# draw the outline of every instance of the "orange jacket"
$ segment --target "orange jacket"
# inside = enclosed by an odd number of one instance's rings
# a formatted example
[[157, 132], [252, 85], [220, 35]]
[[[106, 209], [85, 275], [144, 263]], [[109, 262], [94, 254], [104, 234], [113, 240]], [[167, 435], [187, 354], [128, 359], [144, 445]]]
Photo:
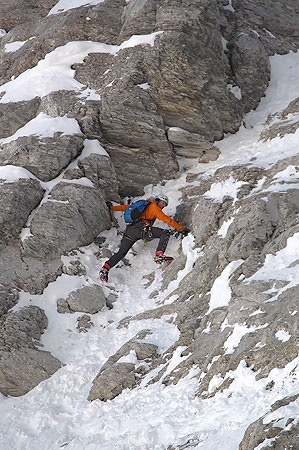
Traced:
[[[168, 225], [180, 231], [184, 230], [184, 227], [171, 218], [165, 214], [163, 212], [158, 206], [155, 201], [149, 198], [147, 199], [150, 203], [145, 209], [141, 215], [140, 220], [150, 223], [152, 226], [154, 222], [157, 218], [162, 221]], [[115, 206], [111, 206], [111, 209], [115, 211], [123, 211], [130, 205], [119, 205]]]

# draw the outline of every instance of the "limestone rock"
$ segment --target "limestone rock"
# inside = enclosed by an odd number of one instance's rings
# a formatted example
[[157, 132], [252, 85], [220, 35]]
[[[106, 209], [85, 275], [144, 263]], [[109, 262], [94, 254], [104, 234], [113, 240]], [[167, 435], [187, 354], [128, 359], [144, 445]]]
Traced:
[[25, 225], [29, 216], [32, 211], [40, 202], [43, 196], [44, 191], [40, 184], [37, 180], [24, 178], [14, 182], [10, 182], [0, 181], [0, 221], [1, 225], [0, 230], [0, 246], [8, 245], [18, 240], [20, 232]]
[[[155, 360], [159, 359], [157, 353], [157, 345], [147, 343], [140, 340], [147, 335], [147, 331], [143, 331], [126, 343], [113, 355], [106, 362], [99, 373], [94, 380], [88, 398], [91, 401], [98, 399], [104, 401], [114, 398], [127, 388], [134, 388], [146, 373], [150, 370], [150, 366], [155, 366]], [[136, 359], [136, 364], [120, 360], [129, 356], [132, 352]]]
[[267, 4], [261, 0], [255, 0], [253, 4], [250, 0], [237, 0], [234, 3], [235, 14], [229, 15], [232, 25], [232, 29], [235, 31], [247, 32], [249, 30], [253, 30], [257, 33], [259, 38], [263, 45], [267, 50], [268, 54], [272, 54], [277, 53], [282, 54], [291, 50], [296, 51], [298, 47], [298, 41], [299, 37], [298, 28], [299, 19], [298, 8], [298, 4], [296, 0], [292, 0], [286, 4], [284, 1], [280, 1], [270, 0]]
[[61, 182], [52, 189], [49, 201], [43, 204], [35, 213], [30, 225], [31, 235], [23, 241], [24, 253], [26, 256], [30, 256], [50, 259], [54, 259], [67, 252], [75, 248], [89, 244], [102, 231], [110, 226], [109, 212], [101, 195], [101, 191], [93, 187], [78, 184]]
[[133, 387], [136, 383], [134, 373], [134, 364], [128, 363], [116, 363], [111, 367], [107, 367], [94, 381], [88, 397], [88, 400], [92, 401], [98, 399], [104, 401], [110, 400], [114, 398], [118, 395], [125, 389]]
[[254, 33], [240, 33], [231, 40], [227, 45], [230, 52], [230, 58], [232, 70], [234, 74], [234, 79], [237, 85], [241, 89], [242, 101], [245, 112], [249, 112], [251, 109], [255, 109], [269, 84], [270, 76], [270, 62], [266, 50]]
[[83, 141], [82, 137], [73, 135], [69, 136], [65, 135], [59, 135], [62, 133], [55, 133], [53, 138], [47, 138], [39, 139], [35, 136], [21, 137], [6, 144], [2, 144], [0, 155], [0, 165], [14, 165], [23, 167], [32, 173], [42, 181], [48, 181], [57, 177], [61, 172], [75, 157], [79, 155], [83, 147]]
[[32, 389], [42, 381], [49, 377], [61, 367], [61, 363], [48, 352], [38, 350], [38, 341], [47, 325], [47, 319], [44, 311], [37, 307], [33, 306], [28, 306], [16, 312], [11, 312], [5, 315], [0, 318], [0, 333], [2, 338], [0, 345], [0, 392], [5, 395], [18, 396], [23, 395]]
[[3, 395], [16, 397], [24, 395], [35, 387], [40, 383], [55, 373], [61, 366], [60, 362], [48, 352], [28, 348], [16, 351], [12, 353], [0, 350], [0, 390]]
[[[144, 185], [151, 184], [154, 179], [156, 183], [161, 179], [164, 165], [167, 160], [160, 160], [159, 169], [158, 168], [157, 161], [151, 153], [143, 148], [130, 148], [119, 145], [108, 144], [106, 148], [115, 169], [119, 187], [119, 193], [121, 197], [128, 196], [144, 195]], [[159, 158], [163, 159], [163, 153], [161, 153]], [[179, 167], [175, 164], [175, 168]], [[173, 177], [175, 172], [172, 172]]]
[[[93, 6], [74, 8], [64, 13], [52, 15], [14, 28], [2, 38], [3, 48], [8, 43], [23, 39], [25, 43], [15, 52], [0, 51], [3, 82], [35, 65], [50, 51], [73, 40], [88, 40], [118, 45], [136, 34], [164, 31], [156, 37], [154, 46], [145, 44], [119, 49], [116, 56], [104, 53], [94, 53], [87, 56], [82, 64], [73, 64], [76, 80], [96, 91], [102, 100], [83, 101], [73, 92], [64, 91], [51, 93], [42, 98], [15, 104], [13, 114], [16, 118], [22, 119], [22, 112], [27, 108], [31, 119], [38, 105], [40, 111], [55, 116], [67, 115], [76, 119], [86, 137], [98, 139], [109, 152], [119, 189], [114, 195], [112, 183], [108, 186], [104, 177], [102, 183], [107, 189], [107, 196], [116, 199], [117, 195], [142, 195], [144, 185], [175, 177], [178, 172], [175, 153], [190, 157], [198, 156], [202, 162], [216, 159], [219, 153], [212, 143], [228, 132], [234, 133], [240, 125], [244, 112], [255, 106], [263, 94], [269, 80], [269, 36], [261, 26], [248, 2], [235, 2], [236, 15], [222, 8], [218, 1], [194, 0], [189, 2], [187, 8], [182, 8], [181, 4], [173, 0], [130, 2], [108, 0]], [[278, 11], [282, 20], [272, 21], [271, 30], [279, 35], [277, 42], [278, 48], [287, 34], [283, 18], [287, 18], [293, 31], [292, 42], [296, 41], [297, 18], [289, 16], [289, 9], [283, 10], [280, 5], [271, 5], [272, 19]], [[48, 168], [36, 168], [18, 158], [19, 163], [27, 167], [43, 179], [50, 179], [66, 161], [57, 161], [57, 157], [48, 148], [49, 156], [54, 156], [52, 169], [48, 175], [41, 173]], [[185, 130], [184, 140], [166, 136], [167, 128], [180, 128]], [[268, 24], [267, 7], [256, 0], [258, 12]], [[2, 163], [13, 160], [12, 155], [16, 149], [6, 147]], [[4, 117], [10, 118], [12, 106], [8, 104], [0, 107]], [[242, 99], [238, 98], [228, 86], [234, 85], [242, 91]], [[14, 131], [9, 124], [19, 122], [6, 120], [5, 137]], [[223, 53], [222, 33], [229, 42]], [[67, 152], [58, 152], [64, 160], [71, 147], [70, 143]], [[43, 159], [42, 146], [38, 146], [38, 152]], [[33, 150], [30, 146], [29, 152], [32, 159]], [[54, 137], [59, 146], [59, 137]], [[272, 37], [271, 46], [276, 45]]]
[[[198, 161], [204, 162], [205, 157], [207, 162], [210, 160], [217, 159], [220, 153], [218, 149], [211, 143], [206, 139], [199, 135], [195, 133], [191, 133], [187, 131], [180, 128], [172, 127], [168, 129], [167, 134], [169, 141], [173, 144], [175, 153], [178, 155], [183, 156], [190, 158], [198, 158]], [[215, 156], [211, 158], [210, 156], [214, 151]]]
[[77, 328], [79, 332], [88, 332], [89, 329], [94, 325], [89, 315], [85, 314], [79, 317], [78, 317], [77, 321], [78, 323], [76, 328]]
[[[239, 450], [253, 450], [260, 445], [267, 450], [271, 450], [274, 443], [276, 450], [291, 449], [295, 449], [298, 444], [298, 439], [299, 427], [295, 415], [291, 418], [284, 413], [284, 408], [291, 407], [297, 410], [298, 400], [298, 394], [292, 397], [288, 397], [276, 402], [271, 408], [269, 412], [259, 419], [251, 424], [247, 429], [241, 443], [240, 442]], [[282, 426], [282, 419], [286, 420], [286, 426]]]
[[20, 128], [26, 125], [28, 122], [36, 117], [40, 103], [40, 99], [36, 97], [33, 100], [10, 103], [0, 103], [0, 109], [1, 131], [1, 138], [6, 138], [13, 135]]
[[[239, 100], [227, 89], [226, 62], [223, 54], [220, 34], [206, 26], [200, 31], [206, 36], [190, 36], [183, 33], [166, 32], [160, 36], [155, 47], [158, 58], [157, 62], [153, 57], [147, 63], [148, 82], [152, 87], [152, 95], [166, 126], [182, 128], [190, 132], [200, 134], [208, 140], [218, 140], [222, 138], [224, 132], [235, 132], [240, 125], [242, 111]], [[207, 35], [210, 39], [210, 52], [206, 52], [200, 43], [202, 39], [207, 39]]]
[[64, 265], [63, 270], [63, 272], [69, 275], [74, 276], [85, 276], [86, 274], [86, 267], [82, 264], [80, 260], [74, 259], [76, 260], [71, 260], [68, 265]]
[[2, 0], [0, 4], [1, 15], [0, 16], [0, 27], [8, 32], [10, 30], [20, 24], [30, 21], [37, 20], [42, 17], [46, 16], [52, 7], [56, 4], [56, 0], [33, 0], [29, 2], [26, 0], [12, 0], [9, 4]]
[[1, 285], [0, 286], [0, 317], [4, 314], [6, 314], [14, 305], [18, 303], [19, 296], [17, 291], [8, 287]]
[[83, 312], [91, 314], [94, 314], [101, 310], [106, 304], [106, 300], [105, 296], [101, 287], [97, 285], [92, 286], [86, 286], [76, 291], [71, 292], [66, 298], [65, 303], [60, 302], [58, 305], [58, 312]]
[[50, 260], [24, 256], [21, 251], [20, 246], [6, 246], [1, 250], [0, 267], [0, 283], [9, 286], [14, 289], [21, 289], [32, 294], [42, 294], [45, 288], [50, 282], [55, 281], [58, 276], [62, 274], [62, 268], [63, 264], [60, 258]]
[[[24, 45], [16, 51], [9, 53], [7, 52], [0, 54], [0, 79], [1, 84], [8, 81], [12, 76], [16, 76], [37, 64], [39, 60], [44, 58], [47, 53], [51, 52], [55, 48], [62, 46], [71, 41], [80, 40], [84, 41], [89, 40], [96, 42], [108, 42], [112, 44], [118, 44], [119, 32], [121, 25], [121, 16], [125, 2], [124, 0], [107, 0], [91, 7], [85, 7], [70, 9], [64, 13], [51, 15], [51, 16], [29, 21], [24, 21], [10, 30], [2, 39], [4, 45], [11, 42], [20, 41], [24, 41]], [[0, 4], [0, 12], [4, 5]]]
[[111, 201], [120, 202], [120, 198], [118, 194], [119, 188], [118, 182], [114, 166], [111, 160], [108, 156], [99, 155], [95, 154], [92, 154], [87, 157], [79, 161], [78, 165], [82, 170], [85, 177], [92, 181], [95, 186], [101, 189], [105, 196], [105, 199]]

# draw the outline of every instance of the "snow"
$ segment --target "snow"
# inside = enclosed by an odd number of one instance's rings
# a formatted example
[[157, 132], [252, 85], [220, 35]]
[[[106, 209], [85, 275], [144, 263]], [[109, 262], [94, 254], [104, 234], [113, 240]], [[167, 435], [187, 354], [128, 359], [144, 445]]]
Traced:
[[234, 221], [234, 217], [233, 217], [228, 220], [223, 222], [223, 223], [219, 229], [217, 233], [221, 238], [225, 238], [227, 234], [229, 227], [233, 222]]
[[[131, 266], [121, 265], [111, 271], [110, 280], [117, 288], [118, 297], [112, 310], [106, 309], [92, 316], [93, 327], [86, 334], [75, 331], [79, 314], [58, 314], [56, 308], [57, 298], [65, 298], [72, 290], [99, 283], [98, 272], [104, 260], [98, 260], [95, 255], [98, 249], [95, 244], [79, 249], [76, 256], [88, 270], [85, 276], [62, 275], [54, 282], [49, 284], [42, 295], [31, 295], [27, 292], [20, 292], [20, 301], [14, 310], [30, 304], [40, 306], [47, 314], [49, 325], [42, 338], [43, 349], [49, 351], [64, 363], [62, 368], [26, 395], [18, 398], [0, 396], [0, 448], [4, 450], [54, 450], [64, 448], [71, 450], [166, 450], [170, 444], [182, 445], [189, 441], [189, 449], [216, 450], [237, 450], [247, 426], [268, 412], [271, 405], [278, 399], [298, 392], [299, 376], [299, 357], [283, 368], [272, 370], [266, 379], [257, 380], [253, 371], [242, 360], [236, 370], [227, 374], [232, 381], [228, 388], [211, 398], [201, 399], [196, 394], [198, 387], [198, 369], [194, 368], [187, 376], [174, 385], [163, 385], [161, 381], [150, 384], [156, 373], [151, 371], [137, 389], [127, 390], [113, 400], [105, 402], [87, 400], [92, 381], [108, 358], [139, 331], [147, 329], [148, 333], [144, 341], [158, 346], [159, 352], [165, 352], [178, 340], [179, 332], [175, 324], [175, 314], [155, 319], [129, 320], [119, 325], [124, 319], [173, 301], [177, 298], [174, 292], [182, 279], [189, 274], [202, 249], [197, 248], [193, 237], [189, 234], [182, 242], [182, 250], [186, 257], [185, 266], [164, 292], [161, 288], [161, 268], [157, 268], [153, 260], [155, 244], [150, 242], [145, 248], [140, 241], [133, 246], [137, 254], [129, 253], [128, 258]], [[188, 169], [190, 174], [212, 174], [216, 169], [225, 165], [241, 164], [269, 168], [281, 158], [298, 154], [298, 132], [264, 142], [259, 139], [261, 131], [267, 127], [266, 120], [268, 114], [278, 113], [299, 95], [299, 53], [271, 57], [272, 77], [266, 94], [255, 111], [249, 113], [237, 134], [227, 137], [217, 144], [222, 152], [218, 160], [207, 164], [197, 164]], [[1, 103], [22, 101], [63, 89], [84, 92], [85, 87], [75, 80], [71, 64], [80, 63], [89, 52], [105, 52], [116, 56], [121, 49], [140, 44], [154, 45], [156, 34], [145, 36], [135, 36], [118, 47], [94, 42], [72, 42], [51, 52], [33, 68], [0, 87]], [[288, 238], [286, 246], [274, 255], [267, 255], [263, 267], [250, 278], [243, 281], [279, 279], [287, 281], [289, 286], [298, 285], [299, 243], [299, 232]], [[40, 137], [51, 136], [57, 131], [67, 134], [76, 134], [80, 130], [75, 120], [67, 117], [54, 117], [41, 113], [12, 136], [1, 141], [10, 142], [20, 136], [34, 134]], [[210, 293], [209, 314], [216, 308], [228, 305], [231, 297], [230, 277], [243, 261], [239, 260], [229, 264], [214, 282]], [[163, 186], [146, 186], [146, 198], [161, 189], [169, 196], [170, 202], [165, 212], [172, 215], [181, 199], [180, 189], [186, 184], [186, 172], [177, 179], [166, 182]], [[227, 194], [237, 202], [237, 195], [242, 183], [232, 178], [224, 182], [214, 183], [204, 195], [220, 203]], [[242, 324], [228, 325], [232, 331], [225, 344], [226, 353], [231, 353], [245, 334], [255, 330]], [[296, 182], [298, 178], [296, 167], [290, 166], [276, 175], [272, 188], [284, 191], [286, 182]], [[35, 177], [24, 169], [12, 166], [0, 167], [0, 178], [8, 183], [22, 178]], [[298, 417], [298, 401], [266, 415], [265, 423], [290, 417]], [[102, 1], [60, 0], [48, 14], [56, 14], [83, 5], [95, 5]], [[92, 153], [109, 156], [97, 140], [85, 140], [83, 153], [70, 165], [75, 168], [78, 161]], [[183, 347], [178, 347], [165, 366], [165, 376], [183, 360]], [[101, 234], [108, 239], [110, 250], [117, 250], [121, 238], [113, 228]], [[168, 247], [169, 254], [178, 255], [180, 242], [172, 237]], [[213, 393], [224, 379], [219, 374], [210, 381], [209, 391]], [[287, 330], [281, 329], [275, 335], [278, 340], [284, 342], [291, 338]], [[45, 202], [50, 189], [61, 179], [62, 175], [43, 185], [46, 189]], [[222, 224], [219, 235], [223, 239], [234, 217]], [[154, 282], [147, 288], [145, 277], [154, 271]], [[15, 51], [21, 43], [6, 47], [6, 51]], [[121, 213], [117, 213], [121, 229], [124, 225]], [[67, 265], [74, 257], [64, 256], [63, 261]], [[135, 361], [136, 356], [132, 352], [126, 359]], [[273, 390], [266, 389], [268, 382], [274, 382]], [[273, 301], [281, 291], [273, 290]], [[103, 286], [107, 295], [112, 291], [108, 286]], [[227, 9], [234, 11], [230, 0]], [[155, 298], [151, 294], [155, 291], [159, 292]], [[262, 180], [256, 189], [262, 189]], [[181, 167], [187, 162], [182, 158]], [[209, 324], [204, 332], [209, 332]]]
[[272, 279], [283, 280], [288, 281], [293, 284], [297, 284], [296, 279], [296, 274], [298, 273], [299, 257], [299, 233], [295, 233], [294, 235], [287, 239], [286, 247], [276, 253], [275, 255], [269, 254], [266, 256], [265, 261], [263, 265], [253, 276], [248, 279], [248, 281], [257, 280], [267, 280]]
[[20, 179], [27, 179], [31, 178], [33, 179], [37, 178], [33, 175], [28, 170], [21, 167], [11, 165], [7, 165], [5, 166], [1, 166], [0, 169], [0, 178], [1, 182], [2, 180], [7, 183], [18, 181]]
[[19, 128], [15, 134], [9, 137], [4, 139], [0, 139], [0, 144], [5, 144], [16, 140], [20, 137], [34, 135], [41, 137], [39, 138], [48, 137], [54, 137], [55, 132], [59, 132], [63, 135], [72, 135], [77, 134], [82, 135], [81, 130], [78, 123], [75, 119], [69, 118], [66, 115], [61, 117], [52, 117], [44, 113], [39, 113], [35, 118], [31, 120], [23, 127]]
[[90, 53], [108, 53], [115, 56], [121, 50], [139, 45], [154, 45], [156, 37], [162, 33], [162, 30], [151, 34], [133, 36], [119, 46], [102, 43], [86, 41], [80, 41], [70, 42], [62, 46], [57, 48], [48, 54], [34, 67], [27, 70], [14, 79], [0, 86], [0, 94], [4, 93], [0, 99], [0, 103], [14, 102], [33, 99], [37, 96], [42, 97], [59, 90], [72, 90], [78, 92], [84, 97], [84, 91], [89, 97], [91, 92], [93, 95], [92, 99], [101, 99], [96, 93], [89, 90], [85, 91], [85, 86], [74, 79], [75, 71], [70, 67], [76, 63], [82, 63], [85, 57]]
[[243, 260], [239, 259], [241, 260], [234, 261], [228, 264], [221, 274], [214, 282], [210, 292], [210, 298], [209, 309], [207, 313], [208, 314], [215, 309], [223, 306], [227, 306], [231, 298], [231, 289], [229, 285], [229, 278], [232, 273], [242, 264]]
[[84, 147], [82, 152], [79, 158], [81, 160], [89, 156], [89, 155], [94, 153], [100, 155], [104, 156], [109, 157], [109, 156], [105, 149], [100, 145], [99, 141], [95, 140], [90, 140], [86, 139], [84, 143]]
[[244, 324], [242, 324], [236, 323], [235, 325], [232, 333], [228, 338], [224, 344], [225, 352], [225, 354], [230, 354], [234, 353], [234, 349], [238, 346], [243, 336], [249, 333], [251, 333], [261, 328], [265, 328], [269, 324], [264, 324], [263, 326], [259, 327], [248, 327]]
[[204, 197], [208, 198], [221, 203], [223, 202], [224, 197], [228, 196], [234, 198], [234, 204], [237, 200], [238, 189], [246, 183], [242, 181], [237, 181], [231, 176], [230, 178], [224, 181], [213, 183], [210, 189], [204, 195]]
[[96, 5], [103, 2], [105, 0], [59, 0], [57, 4], [49, 11], [48, 16], [50, 15], [57, 14], [68, 11], [68, 10], [76, 8], [82, 6], [89, 6]]
[[138, 84], [137, 86], [145, 90], [146, 90], [150, 89], [150, 85], [147, 83], [141, 83], [143, 84]]
[[291, 336], [287, 331], [283, 330], [280, 330], [275, 333], [275, 337], [279, 340], [283, 342], [287, 342], [291, 337]]
[[[14, 52], [21, 48], [28, 40], [24, 40], [26, 41], [17, 41], [5, 44], [4, 51], [7, 52]], [[32, 38], [31, 38], [29, 39], [34, 39]]]

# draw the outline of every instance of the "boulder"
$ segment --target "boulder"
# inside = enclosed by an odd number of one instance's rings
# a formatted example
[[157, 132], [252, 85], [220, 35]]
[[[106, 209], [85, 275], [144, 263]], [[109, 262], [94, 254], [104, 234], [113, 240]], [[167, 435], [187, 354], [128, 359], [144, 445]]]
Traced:
[[90, 186], [68, 182], [61, 182], [52, 189], [50, 197], [47, 202], [43, 203], [33, 216], [30, 226], [31, 233], [23, 242], [24, 255], [39, 258], [45, 258], [49, 260], [57, 258], [71, 250], [78, 247], [90, 244], [97, 235], [102, 231], [110, 227], [110, 222], [109, 212], [106, 206], [100, 190]]
[[61, 367], [60, 361], [47, 352], [38, 349], [38, 341], [47, 326], [47, 318], [43, 310], [35, 306], [29, 306], [15, 312], [10, 312], [0, 317], [0, 333], [2, 337], [0, 345], [0, 391], [3, 395], [20, 396], [28, 392], [36, 386], [42, 381], [48, 378]]
[[16, 397], [24, 395], [56, 372], [61, 367], [61, 363], [48, 352], [28, 348], [17, 350], [13, 353], [0, 350], [0, 391], [3, 395]]
[[0, 155], [0, 166], [13, 165], [24, 167], [42, 181], [49, 181], [57, 177], [67, 165], [81, 153], [83, 146], [83, 138], [75, 135], [61, 135], [61, 133], [55, 133], [53, 138], [48, 137], [40, 139], [33, 135], [26, 137], [21, 137], [6, 144], [2, 144]]
[[[18, 129], [24, 126], [31, 120], [35, 118], [41, 101], [40, 98], [37, 97], [29, 101], [23, 101], [12, 103], [0, 103], [0, 109], [1, 131], [1, 138], [6, 138], [15, 134]], [[1, 139], [0, 142], [1, 145]]]
[[[150, 367], [154, 367], [159, 359], [156, 345], [140, 341], [149, 333], [145, 329], [136, 336], [126, 343], [113, 355], [108, 359], [101, 369], [99, 373], [93, 381], [88, 398], [91, 401], [98, 399], [104, 401], [110, 400], [121, 394], [124, 389], [130, 388], [134, 388], [149, 371]], [[126, 362], [125, 359], [132, 357], [136, 359], [136, 363]]]
[[78, 290], [74, 291], [69, 294], [64, 303], [61, 298], [57, 303], [58, 309], [57, 307], [58, 312], [82, 312], [90, 314], [94, 314], [98, 312], [103, 309], [106, 304], [106, 299], [103, 291], [101, 287], [97, 285], [92, 286], [86, 286]]
[[192, 133], [186, 130], [176, 127], [172, 127], [167, 130], [167, 135], [168, 139], [174, 147], [174, 150], [177, 155], [189, 158], [197, 158], [199, 162], [207, 162], [218, 158], [220, 152], [214, 145], [202, 136], [196, 133]]
[[46, 259], [41, 259], [33, 257], [26, 257], [22, 254], [20, 246], [6, 246], [1, 250], [0, 267], [0, 283], [13, 289], [22, 290], [29, 292], [32, 294], [42, 294], [47, 285], [51, 282], [55, 281], [58, 276], [62, 274], [62, 270], [63, 264], [60, 258], [50, 260]]
[[0, 181], [0, 246], [6, 246], [12, 244], [18, 240], [23, 227], [25, 227], [27, 220], [32, 211], [38, 206], [43, 197], [44, 191], [40, 184], [37, 180], [22, 178], [14, 182]]
[[136, 384], [134, 373], [135, 364], [129, 363], [115, 363], [112, 367], [108, 367], [104, 369], [101, 373], [94, 381], [88, 397], [88, 400], [92, 401], [98, 399], [104, 401], [111, 400], [121, 393], [124, 389], [131, 388]]

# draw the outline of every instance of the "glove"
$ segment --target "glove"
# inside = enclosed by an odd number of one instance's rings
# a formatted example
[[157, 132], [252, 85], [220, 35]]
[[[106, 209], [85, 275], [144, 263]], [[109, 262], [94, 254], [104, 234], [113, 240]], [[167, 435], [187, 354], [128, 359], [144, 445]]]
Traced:
[[192, 231], [187, 228], [183, 228], [185, 229], [180, 232], [180, 233], [182, 237], [186, 237], [190, 232], [190, 231]]
[[172, 231], [172, 235], [173, 234], [175, 238], [183, 238], [189, 234], [190, 230], [186, 228], [183, 229], [185, 230], [179, 231], [181, 230], [176, 230], [176, 229]]
[[176, 239], [180, 237], [181, 236], [181, 232], [179, 230], [175, 229], [173, 230], [172, 230], [168, 233], [171, 234], [176, 238]]
[[107, 201], [105, 202], [109, 210], [111, 208], [112, 204], [112, 202], [111, 201]]

